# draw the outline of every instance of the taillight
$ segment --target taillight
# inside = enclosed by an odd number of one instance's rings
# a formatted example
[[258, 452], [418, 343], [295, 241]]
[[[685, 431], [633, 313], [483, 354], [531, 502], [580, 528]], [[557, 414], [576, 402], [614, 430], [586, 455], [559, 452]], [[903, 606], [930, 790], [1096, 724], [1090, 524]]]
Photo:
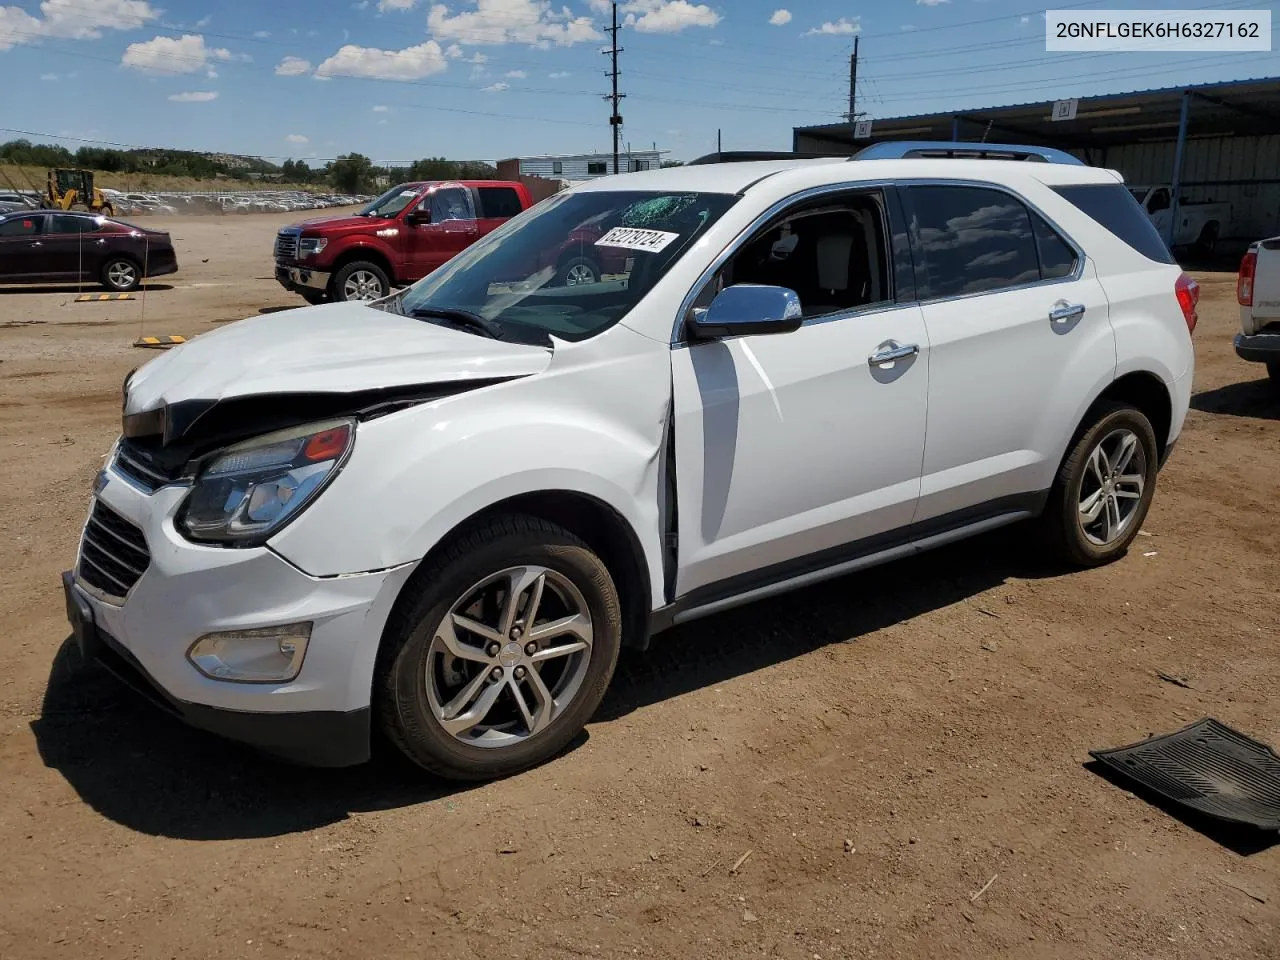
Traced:
[[1237, 289], [1237, 295], [1238, 303], [1242, 306], [1252, 306], [1254, 281], [1257, 257], [1256, 251], [1250, 250], [1242, 259], [1239, 270]]
[[1175, 285], [1175, 295], [1182, 310], [1189, 333], [1194, 332], [1198, 319], [1196, 309], [1199, 297], [1199, 284], [1186, 274], [1182, 272]]

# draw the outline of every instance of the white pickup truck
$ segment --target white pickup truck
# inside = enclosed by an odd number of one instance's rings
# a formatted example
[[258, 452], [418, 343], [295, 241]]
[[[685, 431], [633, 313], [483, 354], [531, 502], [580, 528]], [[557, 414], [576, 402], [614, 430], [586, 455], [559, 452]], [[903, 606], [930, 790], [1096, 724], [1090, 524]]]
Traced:
[[1237, 297], [1241, 312], [1241, 332], [1235, 337], [1234, 344], [1238, 356], [1247, 361], [1264, 363], [1273, 384], [1280, 388], [1280, 236], [1252, 243], [1242, 260], [1238, 276]]
[[[1195, 247], [1203, 254], [1212, 254], [1231, 216], [1231, 205], [1225, 202], [1203, 201], [1194, 202], [1181, 199], [1178, 204], [1177, 221], [1171, 245], [1175, 247]], [[1167, 240], [1171, 205], [1171, 188], [1166, 185], [1130, 186], [1129, 190], [1145, 211], [1162, 238]]]

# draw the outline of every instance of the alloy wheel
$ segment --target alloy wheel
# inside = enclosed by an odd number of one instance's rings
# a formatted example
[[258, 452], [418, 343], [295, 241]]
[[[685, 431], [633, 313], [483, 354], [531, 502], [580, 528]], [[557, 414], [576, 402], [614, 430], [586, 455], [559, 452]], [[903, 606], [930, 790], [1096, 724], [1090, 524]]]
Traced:
[[582, 263], [577, 263], [570, 267], [565, 274], [565, 286], [594, 283], [597, 279], [594, 271], [588, 264]]
[[381, 280], [370, 271], [356, 270], [346, 280], [343, 287], [344, 301], [367, 301], [379, 299], [383, 294]]
[[431, 714], [444, 730], [464, 744], [483, 747], [510, 747], [545, 731], [566, 709], [581, 687], [592, 655], [593, 625], [586, 599], [567, 577], [547, 567], [530, 565], [507, 568], [489, 576], [463, 593], [436, 627], [427, 655], [424, 681]]
[[1138, 436], [1128, 428], [1119, 428], [1105, 435], [1092, 450], [1087, 458], [1078, 501], [1078, 521], [1086, 539], [1098, 546], [1105, 546], [1115, 542], [1125, 535], [1139, 509], [1146, 486], [1147, 461], [1145, 452]]
[[122, 261], [117, 261], [109, 266], [107, 272], [107, 278], [110, 284], [119, 288], [126, 288], [131, 286], [136, 282], [137, 274], [136, 268], [132, 264]]

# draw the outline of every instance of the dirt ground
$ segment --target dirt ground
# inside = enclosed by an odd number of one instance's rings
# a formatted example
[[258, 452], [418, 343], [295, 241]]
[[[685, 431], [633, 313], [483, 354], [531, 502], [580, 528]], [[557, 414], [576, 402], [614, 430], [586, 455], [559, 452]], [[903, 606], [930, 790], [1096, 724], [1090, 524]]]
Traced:
[[[1194, 408], [1136, 547], [1115, 566], [1083, 573], [1052, 569], [1012, 530], [693, 624], [660, 637], [648, 657], [627, 657], [605, 705], [577, 746], [555, 762], [507, 781], [457, 790], [385, 762], [342, 772], [291, 769], [184, 727], [155, 711], [70, 650], [58, 574], [72, 564], [92, 478], [118, 427], [122, 376], [147, 355], [129, 345], [138, 333], [192, 335], [258, 312], [300, 305], [271, 279], [270, 238], [284, 217], [169, 220], [182, 269], [133, 302], [75, 304], [73, 288], [0, 291], [0, 565], [0, 956], [24, 960], [52, 957], [693, 957], [1248, 958], [1280, 958], [1280, 849], [1222, 832], [1211, 837], [1086, 769], [1089, 749], [1124, 744], [1208, 714], [1279, 746], [1280, 609], [1280, 396], [1230, 350], [1237, 317], [1232, 274], [1197, 274], [1203, 286]], [[1188, 688], [1161, 681], [1155, 671], [1187, 678]]]

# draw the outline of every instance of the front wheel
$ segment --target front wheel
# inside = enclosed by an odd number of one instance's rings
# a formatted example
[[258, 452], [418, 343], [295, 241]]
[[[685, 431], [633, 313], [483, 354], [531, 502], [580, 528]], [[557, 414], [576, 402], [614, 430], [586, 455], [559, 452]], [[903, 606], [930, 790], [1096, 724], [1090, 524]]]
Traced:
[[601, 268], [593, 259], [583, 256], [577, 256], [562, 261], [558, 268], [556, 286], [568, 286], [597, 283], [601, 275]]
[[324, 291], [320, 290], [307, 289], [298, 291], [300, 296], [310, 305], [319, 305], [329, 302], [328, 294]]
[[334, 299], [340, 301], [371, 301], [381, 299], [389, 292], [390, 284], [386, 273], [376, 264], [363, 261], [355, 261], [345, 265], [337, 271], [332, 280], [331, 292]]
[[1082, 433], [1063, 462], [1051, 492], [1044, 519], [1051, 545], [1063, 559], [1077, 566], [1092, 567], [1111, 562], [1124, 554], [1146, 518], [1154, 493], [1159, 455], [1155, 432], [1144, 413], [1127, 404], [1111, 403], [1102, 406], [1091, 426]]
[[584, 726], [601, 701], [614, 672], [621, 641], [620, 601], [610, 573], [591, 549], [565, 529], [533, 517], [511, 515], [494, 518], [453, 542], [429, 568], [420, 569], [406, 589], [418, 592], [389, 623], [380, 660], [379, 707], [382, 727], [392, 742], [416, 765], [451, 780], [480, 780], [506, 776], [539, 764], [563, 750]]

